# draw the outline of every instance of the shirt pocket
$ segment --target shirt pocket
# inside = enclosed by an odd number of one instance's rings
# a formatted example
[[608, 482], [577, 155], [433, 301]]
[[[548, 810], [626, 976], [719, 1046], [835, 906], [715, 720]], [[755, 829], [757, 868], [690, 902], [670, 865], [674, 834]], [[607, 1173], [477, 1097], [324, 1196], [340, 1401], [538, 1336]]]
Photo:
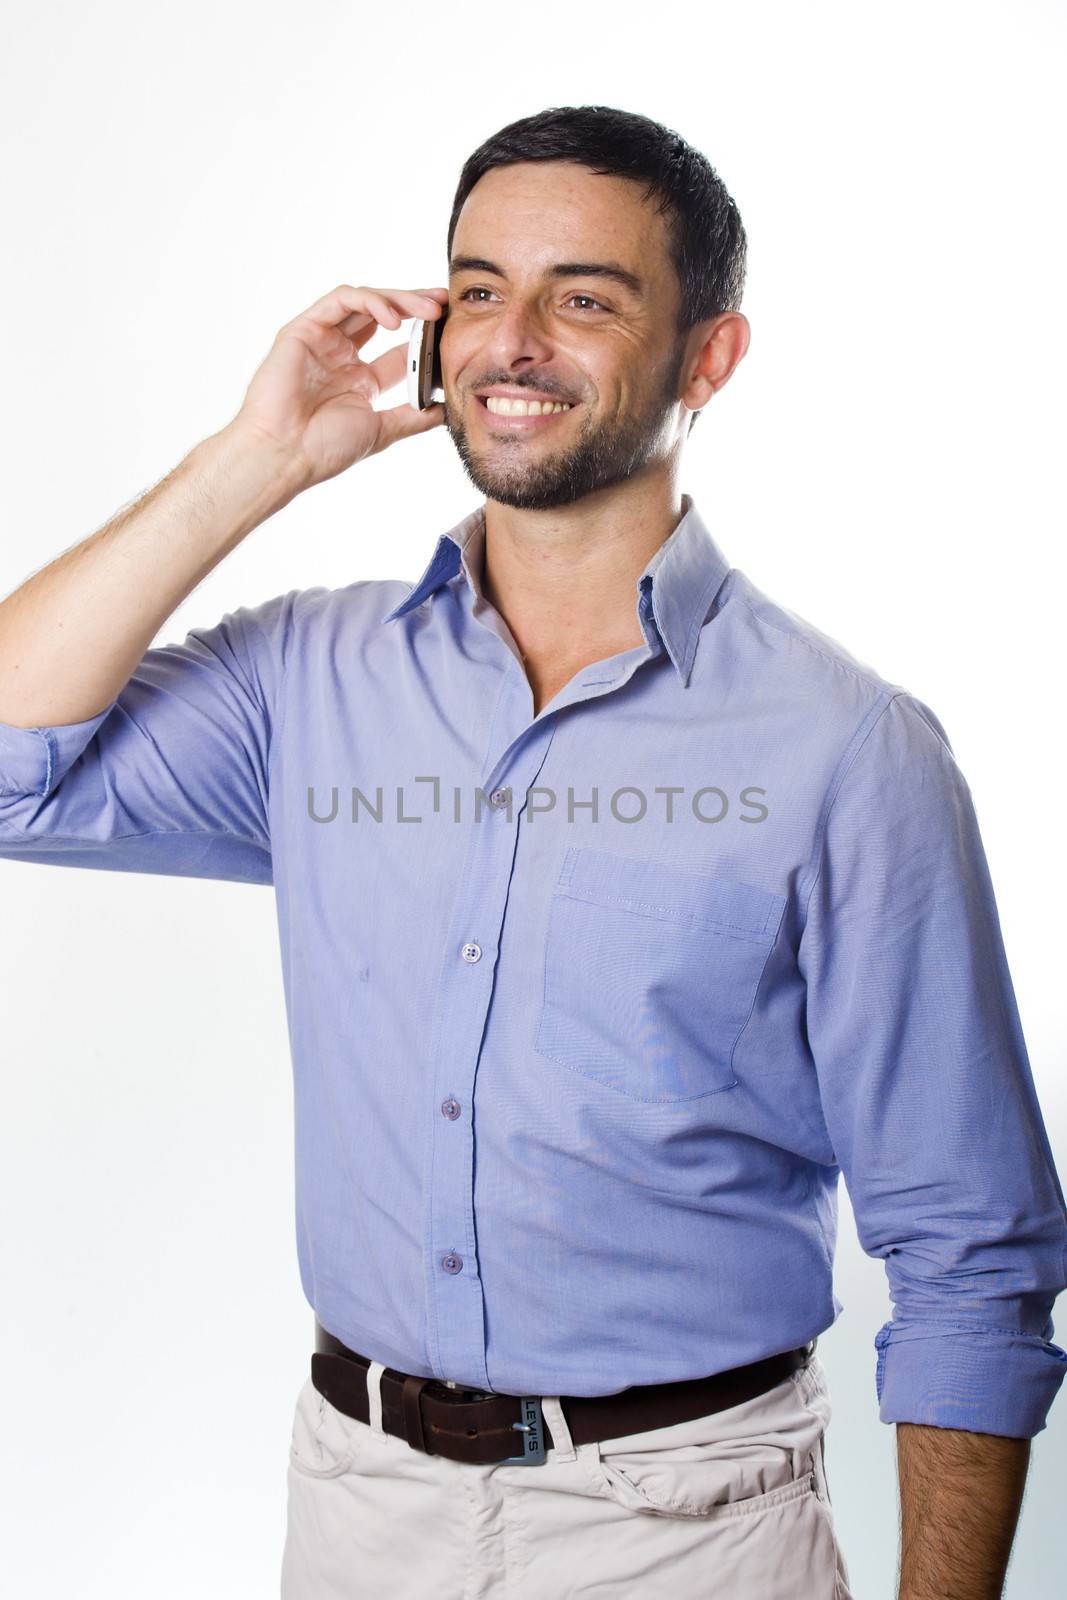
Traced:
[[785, 909], [786, 897], [725, 875], [574, 846], [567, 848], [550, 909], [545, 951], [543, 1006], [534, 1046], [539, 1053], [634, 1100], [660, 1103], [699, 1098], [734, 1086], [733, 1050], [746, 1023]]

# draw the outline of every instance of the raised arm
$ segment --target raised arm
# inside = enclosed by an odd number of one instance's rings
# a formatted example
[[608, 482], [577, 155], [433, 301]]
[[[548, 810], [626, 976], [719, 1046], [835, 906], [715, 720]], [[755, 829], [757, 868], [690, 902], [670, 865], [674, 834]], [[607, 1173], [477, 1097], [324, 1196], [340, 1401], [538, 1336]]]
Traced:
[[405, 316], [434, 316], [442, 295], [341, 286], [281, 329], [231, 424], [198, 444], [166, 478], [99, 530], [51, 562], [0, 603], [0, 720], [13, 727], [33, 728], [82, 722], [114, 701], [165, 620], [211, 570], [257, 526], [301, 492], [408, 434], [424, 431], [442, 421], [441, 405], [421, 413], [406, 405], [375, 412], [372, 402], [404, 375], [405, 345], [398, 345], [368, 365], [358, 355], [378, 326], [398, 327]]
[[228, 615], [213, 627], [191, 630], [183, 643], [146, 649], [163, 622], [206, 574], [256, 526], [303, 490], [407, 435], [428, 430], [443, 420], [441, 405], [420, 412], [406, 404], [375, 411], [373, 401], [405, 375], [406, 341], [367, 364], [358, 353], [379, 326], [398, 327], [405, 316], [431, 317], [448, 294], [341, 287], [281, 329], [232, 423], [197, 446], [166, 479], [103, 528], [38, 572], [0, 604], [0, 855], [31, 862], [270, 882], [271, 866], [267, 808], [271, 734], [285, 655], [297, 605], [297, 591]]

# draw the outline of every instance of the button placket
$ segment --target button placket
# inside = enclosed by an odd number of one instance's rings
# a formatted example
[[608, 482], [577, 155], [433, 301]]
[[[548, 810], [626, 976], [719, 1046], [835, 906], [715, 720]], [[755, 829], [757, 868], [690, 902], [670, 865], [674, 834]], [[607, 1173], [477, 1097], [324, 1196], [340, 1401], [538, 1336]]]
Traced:
[[[499, 774], [506, 763], [510, 782], [496, 781], [482, 786], [493, 813], [483, 822], [470, 821], [451, 919], [452, 955], [441, 968], [434, 1031], [434, 1107], [430, 1147], [425, 1268], [428, 1303], [427, 1341], [431, 1360], [440, 1374], [463, 1372], [467, 1382], [490, 1390], [485, 1361], [485, 1314], [475, 1241], [473, 1100], [486, 1019], [493, 993], [497, 950], [514, 869], [520, 817], [512, 813], [512, 798], [535, 780], [551, 742], [551, 726], [513, 725], [523, 710], [514, 697], [501, 696], [489, 743], [498, 760], [482, 767], [486, 775]], [[460, 960], [466, 969], [461, 979], [457, 970]]]

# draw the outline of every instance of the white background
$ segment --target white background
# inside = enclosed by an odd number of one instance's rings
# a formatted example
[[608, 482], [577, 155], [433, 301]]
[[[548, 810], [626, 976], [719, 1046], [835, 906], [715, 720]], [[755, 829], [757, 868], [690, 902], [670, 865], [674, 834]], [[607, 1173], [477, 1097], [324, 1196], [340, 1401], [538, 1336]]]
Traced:
[[[98, 527], [232, 416], [279, 326], [339, 282], [416, 287], [445, 281], [445, 232], [457, 176], [469, 152], [505, 122], [552, 105], [602, 102], [663, 120], [706, 153], [737, 199], [750, 239], [750, 353], [694, 432], [682, 480], [729, 559], [771, 594], [931, 706], [944, 723], [976, 801], [1039, 1093], [1060, 1172], [1067, 1172], [1062, 833], [1064, 305], [1063, 141], [1064, 11], [1051, 3], [678, 5], [634, 12], [577, 4], [357, 7], [349, 3], [7, 4], [0, 81], [2, 188], [2, 594]], [[0, 1345], [5, 1580], [19, 1597], [262, 1597], [277, 1592], [291, 1412], [311, 1353], [312, 1317], [298, 1284], [292, 1211], [291, 1082], [273, 899], [268, 888], [0, 862], [2, 1323]], [[480, 501], [440, 428], [303, 495], [255, 533], [196, 589], [154, 642], [294, 587], [419, 574], [439, 534]], [[896, 1567], [895, 1430], [877, 1419], [872, 1336], [890, 1312], [882, 1265], [858, 1250], [844, 1188], [836, 1286], [846, 1312], [819, 1343], [836, 1408], [827, 1444], [830, 1487], [857, 1600], [892, 1600]], [[1059, 1594], [1067, 1400], [1038, 1437], [1006, 1594], [1036, 1600]]]

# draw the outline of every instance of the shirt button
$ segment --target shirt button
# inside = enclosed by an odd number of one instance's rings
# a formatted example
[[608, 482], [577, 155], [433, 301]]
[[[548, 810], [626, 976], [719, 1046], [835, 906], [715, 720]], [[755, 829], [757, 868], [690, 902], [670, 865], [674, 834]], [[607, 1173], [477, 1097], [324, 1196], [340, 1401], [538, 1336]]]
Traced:
[[481, 948], [476, 942], [468, 942], [462, 948], [461, 954], [464, 960], [471, 963], [477, 962], [481, 958], [482, 952]]
[[454, 1097], [449, 1097], [441, 1104], [441, 1111], [446, 1118], [453, 1120], [459, 1116], [461, 1108], [459, 1103]]
[[490, 795], [490, 804], [498, 809], [503, 808], [507, 805], [511, 793], [510, 788], [505, 787], [494, 790]]
[[461, 1271], [463, 1266], [463, 1262], [461, 1257], [451, 1252], [442, 1258], [442, 1265], [445, 1271], [451, 1274], [455, 1274]]

